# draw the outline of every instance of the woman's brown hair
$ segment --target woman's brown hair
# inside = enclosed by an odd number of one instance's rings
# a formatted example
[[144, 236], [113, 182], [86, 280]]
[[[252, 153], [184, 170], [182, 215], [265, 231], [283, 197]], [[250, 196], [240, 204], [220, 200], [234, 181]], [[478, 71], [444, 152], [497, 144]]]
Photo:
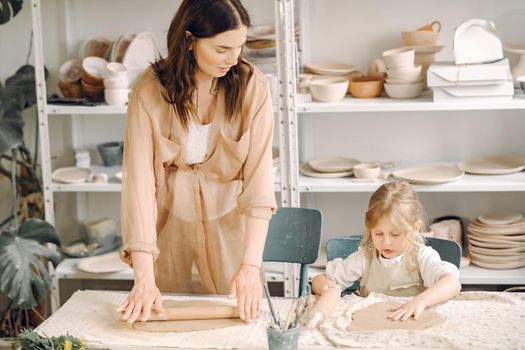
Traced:
[[[166, 58], [160, 58], [152, 65], [156, 75], [165, 89], [164, 99], [175, 107], [175, 113], [179, 116], [181, 123], [187, 131], [191, 115], [196, 115], [196, 107], [192, 101], [192, 97], [197, 87], [197, 82], [195, 76], [197, 65], [193, 52], [190, 48], [192, 38], [209, 38], [226, 31], [239, 28], [241, 25], [250, 26], [250, 21], [248, 13], [239, 0], [183, 0], [170, 25], [167, 36], [167, 42], [168, 54]], [[231, 67], [226, 75], [218, 79], [216, 86], [224, 91], [226, 115], [229, 120], [243, 108], [242, 104], [245, 94], [245, 87], [253, 72], [253, 68], [239, 57], [237, 65]], [[186, 31], [191, 32], [191, 37], [187, 37]]]

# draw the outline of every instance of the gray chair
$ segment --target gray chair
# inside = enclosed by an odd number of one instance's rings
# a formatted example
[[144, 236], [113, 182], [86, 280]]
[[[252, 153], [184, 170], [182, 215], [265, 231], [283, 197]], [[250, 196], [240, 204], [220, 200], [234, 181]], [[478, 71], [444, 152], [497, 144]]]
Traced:
[[322, 216], [320, 211], [315, 209], [299, 208], [280, 208], [270, 221], [268, 234], [265, 245], [263, 257], [263, 261], [296, 263], [300, 264], [300, 281], [299, 296], [309, 292], [308, 277], [308, 265], [317, 260], [319, 252], [322, 228]]
[[[328, 240], [327, 245], [327, 260], [330, 261], [338, 257], [344, 259], [357, 250], [363, 235], [355, 235], [353, 236], [339, 237]], [[449, 262], [459, 268], [460, 264], [461, 252], [460, 246], [454, 241], [431, 237], [425, 237], [426, 246], [430, 246], [437, 251], [441, 258], [441, 260]], [[350, 287], [345, 290], [343, 294], [349, 294], [359, 289], [359, 282], [357, 281]]]

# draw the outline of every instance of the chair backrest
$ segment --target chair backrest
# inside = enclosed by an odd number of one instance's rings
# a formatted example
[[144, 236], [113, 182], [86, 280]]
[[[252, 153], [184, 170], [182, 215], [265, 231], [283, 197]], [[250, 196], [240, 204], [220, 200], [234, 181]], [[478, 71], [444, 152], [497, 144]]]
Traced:
[[285, 207], [279, 209], [275, 215], [270, 219], [268, 234], [265, 245], [263, 257], [263, 261], [298, 263], [301, 265], [300, 287], [299, 296], [308, 291], [308, 265], [317, 260], [319, 252], [322, 228], [322, 216], [320, 211], [315, 209], [299, 208], [291, 208]]
[[449, 262], [453, 264], [459, 268], [460, 266], [461, 253], [461, 249], [457, 242], [450, 240], [432, 237], [425, 237], [426, 245], [430, 246], [438, 252], [441, 258], [441, 260]]
[[[363, 235], [352, 235], [350, 236], [340, 237], [329, 239], [327, 243], [326, 249], [327, 261], [330, 261], [336, 258], [340, 258], [344, 259], [353, 253], [358, 250]], [[359, 280], [354, 283], [354, 284], [343, 291], [343, 295], [351, 294], [360, 288]]]

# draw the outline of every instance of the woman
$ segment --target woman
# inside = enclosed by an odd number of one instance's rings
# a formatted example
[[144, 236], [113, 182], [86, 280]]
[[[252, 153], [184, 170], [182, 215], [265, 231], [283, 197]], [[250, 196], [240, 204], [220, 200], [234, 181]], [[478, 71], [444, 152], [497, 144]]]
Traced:
[[129, 100], [125, 141], [122, 204], [123, 247], [120, 256], [134, 268], [134, 287], [120, 308], [128, 322], [148, 319], [151, 308], [162, 313], [160, 292], [229, 294], [236, 297], [241, 318], [249, 322], [257, 316], [262, 294], [260, 279], [262, 255], [270, 218], [276, 207], [273, 184], [271, 147], [273, 130], [273, 114], [267, 81], [264, 75], [240, 56], [250, 22], [247, 12], [238, 0], [184, 0], [172, 21], [167, 35], [168, 55], [154, 63], [135, 84]]

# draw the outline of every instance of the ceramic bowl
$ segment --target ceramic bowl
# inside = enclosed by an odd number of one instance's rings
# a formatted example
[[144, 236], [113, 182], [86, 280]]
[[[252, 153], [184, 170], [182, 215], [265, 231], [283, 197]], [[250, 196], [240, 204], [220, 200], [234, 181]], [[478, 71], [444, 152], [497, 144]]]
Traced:
[[387, 69], [387, 77], [391, 79], [400, 79], [407, 83], [413, 82], [421, 79], [422, 65], [414, 65], [396, 69]]
[[391, 84], [385, 83], [384, 86], [387, 93], [389, 97], [397, 99], [407, 99], [414, 98], [420, 95], [424, 87], [424, 83], [420, 82], [419, 83], [407, 84]]
[[82, 89], [80, 81], [75, 82], [71, 82], [59, 80], [58, 82], [58, 86], [62, 94], [65, 98], [81, 98], [82, 96]]
[[421, 30], [420, 31], [402, 32], [401, 34], [403, 45], [408, 46], [417, 46], [436, 45], [439, 38], [439, 32], [435, 31]]
[[383, 59], [387, 69], [397, 69], [405, 67], [409, 67], [414, 65], [415, 57], [415, 50], [412, 48], [398, 48], [389, 50], [383, 52]]
[[340, 77], [335, 77], [331, 78], [323, 78], [315, 79], [310, 82], [310, 91], [314, 99], [318, 101], [325, 102], [332, 102], [337, 101], [343, 99], [346, 94], [348, 87], [349, 82], [346, 78]]
[[102, 85], [93, 85], [89, 84], [82, 80], [81, 82], [82, 94], [86, 97], [87, 97], [89, 101], [94, 102], [102, 102], [104, 99], [104, 86]]
[[76, 82], [80, 80], [81, 68], [81, 61], [78, 59], [72, 59], [65, 62], [60, 66], [58, 76], [58, 80], [66, 82], [72, 82], [70, 83]]
[[121, 106], [127, 104], [129, 97], [130, 89], [105, 89], [104, 92], [104, 98], [107, 104], [110, 105], [114, 105]]
[[82, 44], [79, 50], [79, 56], [82, 60], [88, 57], [93, 57], [108, 58], [111, 50], [112, 42], [108, 39], [101, 37], [93, 37], [85, 40]]
[[126, 67], [122, 63], [116, 62], [111, 62], [106, 65], [106, 76], [109, 77], [127, 77], [128, 71]]
[[353, 167], [354, 175], [356, 178], [369, 179], [375, 179], [380, 175], [381, 169], [380, 165], [377, 163], [361, 163], [359, 164], [358, 164]]
[[106, 67], [108, 63], [105, 59], [98, 57], [93, 56], [85, 58], [82, 62], [81, 79], [88, 84], [93, 85], [103, 85], [103, 79], [106, 73]]
[[375, 77], [363, 77], [355, 79], [349, 83], [349, 88], [350, 92], [353, 97], [362, 98], [372, 98], [380, 96], [383, 89], [383, 79]]

